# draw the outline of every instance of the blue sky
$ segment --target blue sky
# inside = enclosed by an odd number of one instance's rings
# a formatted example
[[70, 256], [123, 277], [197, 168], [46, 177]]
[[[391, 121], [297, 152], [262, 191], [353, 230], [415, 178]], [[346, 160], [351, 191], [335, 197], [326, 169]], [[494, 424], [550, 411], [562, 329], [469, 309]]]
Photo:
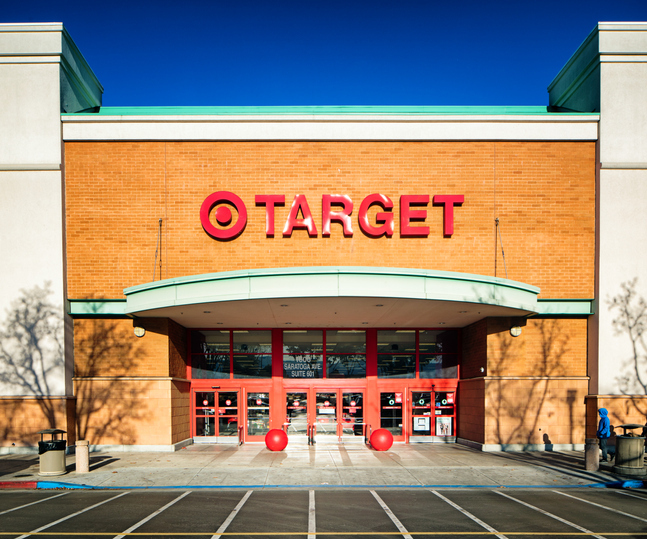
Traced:
[[116, 0], [105, 2], [6, 0], [0, 11], [0, 22], [63, 22], [103, 85], [105, 106], [323, 105], [547, 105], [547, 86], [598, 21], [647, 21], [647, 0], [521, 1], [444, 1], [230, 0], [226, 1], [164, 0], [146, 2]]

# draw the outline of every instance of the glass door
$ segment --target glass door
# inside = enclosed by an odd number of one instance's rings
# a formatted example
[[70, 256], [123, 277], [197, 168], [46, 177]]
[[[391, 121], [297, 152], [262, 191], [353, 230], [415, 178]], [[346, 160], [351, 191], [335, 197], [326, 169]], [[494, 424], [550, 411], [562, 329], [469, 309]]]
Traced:
[[259, 437], [261, 440], [269, 431], [270, 408], [269, 403], [269, 394], [260, 392], [248, 392], [246, 399], [247, 406], [246, 409], [247, 420], [246, 429], [246, 434], [247, 438]]
[[435, 418], [435, 435], [440, 437], [455, 438], [455, 391], [437, 391], [435, 394], [435, 408], [434, 412]]
[[380, 392], [380, 427], [390, 431], [396, 441], [404, 441], [404, 424], [403, 420], [404, 402], [404, 391], [397, 391], [393, 392]]
[[411, 426], [409, 434], [409, 440], [419, 442], [431, 441], [432, 432], [434, 427], [432, 410], [433, 410], [432, 391], [414, 391], [411, 392]]
[[342, 391], [342, 406], [341, 423], [340, 428], [342, 437], [347, 440], [351, 438], [359, 437], [359, 441], [363, 441], [364, 429], [364, 393], [360, 391]]
[[285, 425], [288, 436], [301, 436], [306, 437], [308, 433], [308, 390], [301, 390], [299, 391], [286, 391], [286, 420]]
[[194, 443], [236, 443], [238, 434], [238, 391], [194, 390]]
[[315, 411], [316, 415], [315, 419], [317, 439], [329, 437], [339, 436], [338, 429], [337, 391], [331, 391], [321, 392], [317, 391], [315, 395]]

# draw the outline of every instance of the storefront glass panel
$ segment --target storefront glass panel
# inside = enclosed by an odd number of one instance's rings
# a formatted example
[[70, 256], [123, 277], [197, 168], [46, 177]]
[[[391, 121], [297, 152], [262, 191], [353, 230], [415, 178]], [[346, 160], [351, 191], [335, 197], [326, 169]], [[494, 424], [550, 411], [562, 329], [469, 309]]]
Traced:
[[283, 368], [284, 378], [307, 378], [314, 379], [323, 377], [323, 331], [319, 330], [300, 331], [283, 331]]
[[415, 378], [416, 366], [416, 330], [380, 330], [378, 333], [378, 341], [377, 345], [378, 355], [378, 378]]
[[341, 354], [339, 355], [328, 355], [326, 359], [326, 378], [366, 378], [366, 355]]
[[366, 378], [366, 335], [365, 331], [355, 330], [326, 330], [326, 378]]
[[455, 331], [439, 331], [427, 330], [425, 331], [419, 331], [419, 377], [426, 379], [449, 379], [458, 377], [458, 333]]
[[271, 355], [249, 354], [234, 354], [233, 359], [233, 368], [234, 378], [271, 378], [271, 367], [272, 357]]
[[419, 361], [420, 370], [419, 377], [425, 379], [449, 379], [458, 377], [458, 356], [455, 354], [420, 354]]
[[193, 331], [191, 341], [191, 370], [192, 378], [197, 379], [228, 379], [230, 376], [230, 336], [229, 331]]
[[234, 378], [271, 378], [271, 364], [272, 360], [271, 351], [271, 331], [233, 331], [233, 370]]
[[415, 355], [404, 355], [378, 354], [378, 378], [415, 378], [415, 368], [416, 366]]

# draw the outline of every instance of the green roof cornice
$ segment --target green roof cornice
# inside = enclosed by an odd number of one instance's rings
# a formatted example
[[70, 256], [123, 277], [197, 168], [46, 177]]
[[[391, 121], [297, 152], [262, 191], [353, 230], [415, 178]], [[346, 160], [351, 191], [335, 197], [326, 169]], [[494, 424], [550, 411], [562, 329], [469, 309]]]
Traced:
[[478, 115], [488, 116], [499, 115], [580, 115], [585, 113], [565, 112], [555, 112], [544, 106], [203, 106], [155, 106], [151, 107], [101, 107], [94, 111], [86, 111], [70, 114], [63, 114], [63, 116], [184, 116], [199, 115], [230, 116], [273, 115]]

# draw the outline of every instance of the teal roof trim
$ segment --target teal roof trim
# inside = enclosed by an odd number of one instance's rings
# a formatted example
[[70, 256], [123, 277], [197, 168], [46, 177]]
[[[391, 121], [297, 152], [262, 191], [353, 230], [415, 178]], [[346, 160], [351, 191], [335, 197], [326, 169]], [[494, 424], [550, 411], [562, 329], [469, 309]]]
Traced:
[[594, 314], [594, 299], [538, 299], [537, 308], [537, 317], [586, 317]]
[[68, 301], [68, 314], [73, 318], [130, 318], [126, 313], [127, 300], [123, 299], [104, 299], [98, 300], [90, 299], [82, 300], [74, 299]]
[[550, 112], [546, 106], [207, 106], [203, 107], [195, 106], [161, 106], [159, 107], [100, 107], [97, 112], [83, 112], [66, 114], [62, 116], [163, 116], [208, 115], [220, 116], [237, 115], [393, 115], [559, 115], [580, 115], [585, 113]]
[[169, 279], [126, 288], [123, 293], [127, 296], [126, 313], [130, 314], [173, 306], [182, 306], [216, 302], [279, 298], [322, 297], [376, 297], [450, 301], [502, 306], [535, 313], [539, 288], [523, 283], [492, 277], [459, 273], [411, 269], [364, 267], [305, 267], [297, 268], [262, 269], [225, 272]]

